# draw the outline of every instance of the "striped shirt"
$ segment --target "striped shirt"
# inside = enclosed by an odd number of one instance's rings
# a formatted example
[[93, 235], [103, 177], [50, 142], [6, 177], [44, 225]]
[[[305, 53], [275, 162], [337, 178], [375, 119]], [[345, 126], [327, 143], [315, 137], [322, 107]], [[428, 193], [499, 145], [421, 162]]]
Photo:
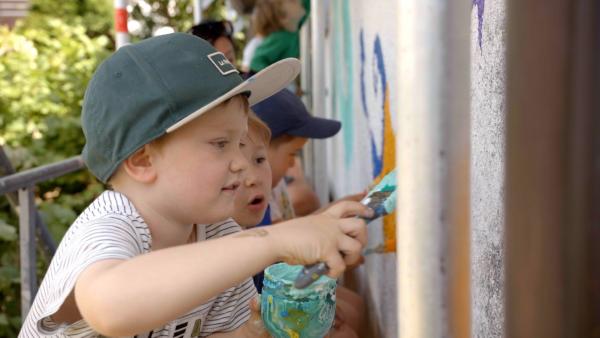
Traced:
[[[85, 268], [98, 261], [109, 259], [120, 259], [125, 260], [151, 251], [152, 241], [150, 230], [133, 205], [124, 195], [113, 191], [106, 191], [99, 196], [75, 221], [64, 236], [50, 265], [18, 337], [100, 337], [83, 319], [69, 325], [56, 323], [50, 318], [59, 308], [73, 289], [79, 275]], [[196, 308], [188, 314], [151, 331], [138, 334], [133, 337], [172, 337], [177, 338], [204, 337], [216, 332], [234, 331], [250, 318], [249, 302], [257, 294], [251, 278], [241, 284], [229, 289]], [[242, 230], [238, 224], [230, 219], [220, 223], [197, 226], [197, 241], [225, 236]]]

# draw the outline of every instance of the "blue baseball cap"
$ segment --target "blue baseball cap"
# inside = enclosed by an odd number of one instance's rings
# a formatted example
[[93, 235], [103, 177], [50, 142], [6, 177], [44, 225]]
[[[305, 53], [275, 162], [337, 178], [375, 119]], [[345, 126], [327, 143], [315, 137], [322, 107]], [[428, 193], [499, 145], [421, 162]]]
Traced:
[[301, 137], [321, 139], [331, 137], [338, 133], [341, 128], [341, 121], [315, 117], [310, 114], [303, 103], [297, 96], [287, 89], [283, 89], [266, 99], [250, 107], [261, 120], [265, 122], [271, 130], [273, 139], [284, 134]]

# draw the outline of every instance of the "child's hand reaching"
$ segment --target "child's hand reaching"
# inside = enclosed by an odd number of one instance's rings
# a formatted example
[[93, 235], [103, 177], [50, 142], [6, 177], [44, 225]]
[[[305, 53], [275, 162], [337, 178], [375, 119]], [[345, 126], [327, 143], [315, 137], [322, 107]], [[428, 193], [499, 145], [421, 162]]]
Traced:
[[364, 220], [353, 216], [372, 217], [372, 210], [357, 202], [349, 201], [343, 201], [330, 207], [320, 214], [308, 216], [280, 223], [268, 230], [275, 237], [271, 242], [280, 259], [289, 264], [301, 264], [305, 265], [323, 261], [329, 266], [329, 277], [337, 277], [345, 270], [346, 266], [356, 263], [360, 258], [362, 249], [366, 244], [367, 238]]
[[342, 202], [347, 201], [353, 201], [360, 202], [365, 196], [366, 198], [367, 190], [366, 190], [358, 193], [345, 196], [326, 205], [313, 212], [312, 214], [318, 214], [322, 213], [326, 211], [330, 208]]
[[260, 295], [259, 295], [250, 301], [250, 308], [251, 312], [250, 319], [243, 325], [244, 333], [243, 337], [262, 337], [267, 338], [271, 337], [265, 327], [262, 320], [261, 315], [261, 306]]
[[230, 332], [219, 333], [213, 334], [208, 337], [213, 338], [269, 338], [271, 337], [264, 325], [261, 317], [261, 313], [260, 306], [261, 306], [260, 295], [250, 300], [249, 305], [251, 313], [250, 312], [250, 317], [246, 323], [239, 328], [234, 331]]

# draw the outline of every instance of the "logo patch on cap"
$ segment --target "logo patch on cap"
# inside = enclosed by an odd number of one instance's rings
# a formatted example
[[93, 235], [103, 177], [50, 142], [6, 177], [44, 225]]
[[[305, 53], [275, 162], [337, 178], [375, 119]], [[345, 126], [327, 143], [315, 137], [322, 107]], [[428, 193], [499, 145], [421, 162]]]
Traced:
[[219, 71], [222, 75], [226, 75], [232, 73], [239, 73], [237, 69], [233, 66], [225, 56], [222, 52], [216, 52], [211, 54], [207, 55], [208, 58]]

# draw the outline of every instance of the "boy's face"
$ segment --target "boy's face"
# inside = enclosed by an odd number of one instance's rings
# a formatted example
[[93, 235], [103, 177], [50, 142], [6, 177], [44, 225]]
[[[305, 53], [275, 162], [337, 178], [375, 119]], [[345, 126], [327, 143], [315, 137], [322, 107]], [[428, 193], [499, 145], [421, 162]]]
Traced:
[[156, 187], [164, 208], [159, 212], [166, 213], [165, 217], [171, 217], [181, 224], [204, 223], [213, 223], [228, 218], [233, 214], [235, 195], [241, 183], [241, 173], [247, 168], [248, 163], [239, 146], [242, 135], [246, 134], [247, 124], [247, 114], [241, 98], [235, 97], [190, 122], [174, 132], [158, 140], [152, 165], [156, 167]]
[[272, 172], [272, 186], [275, 187], [284, 176], [288, 169], [294, 166], [295, 158], [301, 150], [303, 146], [307, 143], [308, 139], [300, 137], [293, 137], [281, 143], [276, 142], [269, 147], [268, 158]]
[[223, 53], [227, 59], [232, 63], [230, 64], [235, 64], [235, 54], [234, 47], [231, 41], [226, 37], [222, 36], [217, 38], [214, 42], [213, 46], [219, 51]]
[[287, 31], [293, 32], [297, 30], [301, 19], [306, 13], [306, 11], [302, 5], [300, 0], [284, 0], [281, 5], [282, 9], [285, 13], [285, 17], [282, 19], [281, 23]]
[[257, 225], [262, 219], [268, 204], [271, 188], [271, 168], [267, 159], [267, 147], [256, 131], [250, 128], [247, 136], [242, 138], [242, 152], [250, 163], [242, 178], [242, 184], [238, 190], [235, 200], [235, 209], [233, 217], [238, 224], [245, 228]]

